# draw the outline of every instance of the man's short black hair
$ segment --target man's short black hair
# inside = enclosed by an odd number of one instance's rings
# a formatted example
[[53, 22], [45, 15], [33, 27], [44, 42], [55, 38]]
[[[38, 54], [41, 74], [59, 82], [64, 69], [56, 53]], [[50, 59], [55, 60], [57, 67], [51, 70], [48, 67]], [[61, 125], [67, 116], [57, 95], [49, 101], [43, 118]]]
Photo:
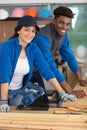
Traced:
[[74, 18], [74, 15], [71, 9], [67, 7], [63, 6], [60, 6], [56, 8], [53, 13], [54, 13], [55, 18], [56, 18], [62, 15], [70, 18]]

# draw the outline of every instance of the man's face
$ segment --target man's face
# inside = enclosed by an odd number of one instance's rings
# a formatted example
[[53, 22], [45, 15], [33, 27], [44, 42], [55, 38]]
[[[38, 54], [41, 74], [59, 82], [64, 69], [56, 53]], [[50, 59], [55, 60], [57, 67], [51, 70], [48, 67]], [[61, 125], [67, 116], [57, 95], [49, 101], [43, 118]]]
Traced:
[[57, 33], [62, 36], [66, 34], [65, 33], [69, 30], [71, 22], [71, 18], [69, 18], [65, 16], [60, 16], [56, 18], [53, 20], [53, 22], [54, 26]]

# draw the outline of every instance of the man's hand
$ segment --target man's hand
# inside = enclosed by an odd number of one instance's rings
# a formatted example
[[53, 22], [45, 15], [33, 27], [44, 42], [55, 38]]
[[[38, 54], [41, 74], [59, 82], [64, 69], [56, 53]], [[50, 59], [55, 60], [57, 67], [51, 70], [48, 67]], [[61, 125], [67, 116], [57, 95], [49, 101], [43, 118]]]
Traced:
[[74, 90], [73, 89], [72, 94], [75, 94], [77, 98], [81, 98], [87, 96], [87, 92], [86, 92], [83, 90]]
[[86, 79], [84, 80], [80, 80], [79, 82], [81, 86], [87, 86], [87, 80]]
[[10, 110], [10, 106], [8, 105], [8, 101], [6, 100], [0, 100], [0, 112], [8, 112]]

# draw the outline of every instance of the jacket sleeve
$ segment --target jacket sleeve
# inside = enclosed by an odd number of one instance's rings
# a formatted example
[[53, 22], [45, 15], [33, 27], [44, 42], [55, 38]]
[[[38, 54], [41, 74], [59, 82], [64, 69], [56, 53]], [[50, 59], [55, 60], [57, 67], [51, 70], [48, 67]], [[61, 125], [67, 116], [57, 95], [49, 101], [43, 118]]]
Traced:
[[12, 68], [10, 57], [9, 48], [6, 44], [3, 43], [0, 48], [0, 85], [2, 83], [6, 83], [10, 81], [10, 79]]
[[79, 68], [77, 62], [73, 53], [71, 49], [68, 37], [68, 34], [66, 33], [64, 41], [59, 51], [61, 55], [63, 60], [66, 62], [67, 62], [67, 63], [70, 68], [74, 73], [79, 71]]
[[34, 63], [36, 67], [44, 78], [48, 81], [49, 80], [53, 78], [55, 78], [55, 76], [53, 72], [51, 70], [49, 66], [43, 56], [40, 50], [36, 44], [34, 52]]
[[59, 70], [56, 66], [55, 62], [50, 51], [50, 43], [49, 39], [44, 36], [45, 35], [40, 34], [36, 36], [34, 40], [35, 44], [36, 43], [40, 50], [43, 56], [47, 62], [50, 68], [54, 74], [58, 81], [59, 83], [60, 81], [60, 83], [64, 81], [65, 79]]

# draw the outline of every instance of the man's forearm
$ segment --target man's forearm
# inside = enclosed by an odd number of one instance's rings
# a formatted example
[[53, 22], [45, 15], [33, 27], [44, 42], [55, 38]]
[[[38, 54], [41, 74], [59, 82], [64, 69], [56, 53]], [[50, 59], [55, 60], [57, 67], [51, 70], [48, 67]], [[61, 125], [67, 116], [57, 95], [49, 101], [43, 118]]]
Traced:
[[82, 79], [80, 72], [79, 71], [75, 73], [74, 73], [78, 81], [80, 82]]
[[69, 84], [65, 81], [61, 82], [60, 84], [65, 91], [70, 94], [74, 91], [73, 90]]

